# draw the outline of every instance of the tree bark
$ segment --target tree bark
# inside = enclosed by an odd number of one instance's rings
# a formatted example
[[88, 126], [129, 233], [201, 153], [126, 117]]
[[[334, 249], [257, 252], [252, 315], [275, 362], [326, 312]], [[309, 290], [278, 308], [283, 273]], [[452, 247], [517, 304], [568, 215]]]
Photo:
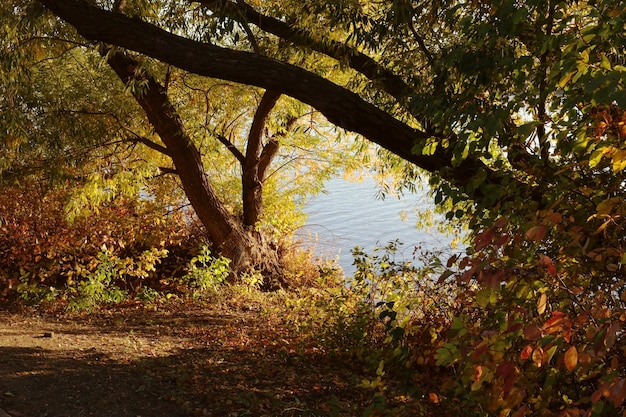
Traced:
[[413, 92], [403, 79], [387, 69], [370, 57], [357, 50], [342, 43], [329, 39], [322, 41], [316, 40], [302, 31], [295, 29], [285, 22], [260, 13], [243, 1], [217, 0], [189, 0], [189, 3], [199, 3], [214, 12], [245, 24], [253, 24], [263, 31], [270, 33], [286, 41], [309, 48], [340, 61], [346, 60], [348, 65], [379, 85], [389, 94], [401, 103]]
[[[438, 172], [453, 184], [460, 187], [467, 185], [477, 171], [486, 172], [486, 183], [500, 184], [501, 176], [486, 166], [480, 159], [470, 156], [454, 163], [453, 149], [440, 147], [431, 155], [414, 154], [414, 147], [429, 137], [425, 132], [412, 128], [348, 90], [301, 68], [253, 53], [231, 50], [210, 44], [202, 43], [173, 34], [148, 23], [106, 11], [77, 0], [38, 0], [55, 14], [72, 25], [86, 39], [108, 43], [138, 52], [196, 74], [252, 85], [286, 94], [314, 107], [336, 126], [359, 134], [406, 160], [430, 172]], [[476, 189], [473, 197], [480, 198], [480, 189]]]
[[[144, 73], [141, 80], [147, 82], [146, 88], [132, 94], [143, 109], [149, 120], [167, 148], [167, 153], [172, 159], [186, 195], [207, 233], [215, 250], [231, 260], [231, 267], [235, 277], [251, 268], [264, 272], [268, 288], [284, 284], [280, 261], [276, 252], [257, 232], [243, 228], [241, 222], [227, 210], [210, 183], [203, 165], [200, 152], [185, 131], [182, 121], [169, 100], [164, 87], [148, 74]], [[138, 61], [118, 51], [108, 55], [107, 62], [122, 81], [126, 84], [137, 80]]]
[[262, 194], [263, 188], [262, 184], [263, 178], [260, 173], [262, 144], [262, 139], [267, 118], [270, 112], [278, 100], [281, 94], [274, 91], [266, 91], [261, 100], [254, 116], [248, 137], [245, 157], [242, 167], [242, 189], [243, 211], [243, 219], [244, 227], [253, 228], [259, 219], [263, 207]]

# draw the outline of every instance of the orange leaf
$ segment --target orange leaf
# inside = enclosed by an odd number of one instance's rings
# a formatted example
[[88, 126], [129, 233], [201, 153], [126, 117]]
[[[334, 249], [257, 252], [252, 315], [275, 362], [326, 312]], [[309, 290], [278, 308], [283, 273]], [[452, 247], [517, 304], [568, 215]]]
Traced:
[[435, 403], [439, 403], [439, 398], [437, 394], [432, 392], [429, 393], [429, 398], [431, 402]]
[[476, 365], [475, 367], [474, 378], [474, 382], [477, 382], [483, 374], [482, 367], [481, 365]]
[[543, 240], [546, 234], [547, 230], [546, 226], [542, 225], [538, 225], [531, 228], [526, 232], [526, 235], [527, 239], [534, 241], [539, 241]]
[[548, 256], [544, 255], [540, 255], [540, 259], [541, 265], [545, 267], [550, 275], [554, 277], [555, 275], [556, 277], [556, 269], [552, 261]]
[[607, 329], [606, 336], [605, 335], [604, 343], [607, 349], [611, 348], [615, 342], [617, 334], [621, 329], [621, 327], [619, 323], [616, 322], [611, 324], [611, 326]]
[[578, 363], [578, 353], [576, 347], [572, 345], [565, 353], [564, 358], [564, 362], [565, 366], [568, 371], [571, 371], [575, 369]]
[[598, 401], [604, 396], [604, 397], [608, 397], [610, 394], [609, 388], [610, 384], [608, 382], [604, 382], [591, 396], [591, 400], [594, 404]]

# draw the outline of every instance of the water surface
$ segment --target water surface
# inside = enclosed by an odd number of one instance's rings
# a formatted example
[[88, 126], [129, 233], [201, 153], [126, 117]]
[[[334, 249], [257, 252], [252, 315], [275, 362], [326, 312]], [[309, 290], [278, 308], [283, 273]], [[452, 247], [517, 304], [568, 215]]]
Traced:
[[406, 194], [400, 199], [394, 196], [389, 196], [383, 200], [377, 197], [377, 187], [374, 179], [366, 178], [361, 182], [350, 182], [340, 177], [330, 181], [327, 186], [328, 193], [314, 197], [305, 208], [308, 218], [305, 228], [299, 234], [303, 239], [308, 240], [304, 235], [310, 234], [314, 237], [310, 244], [319, 256], [330, 258], [338, 257], [339, 264], [347, 275], [351, 275], [355, 270], [351, 249], [357, 245], [369, 252], [376, 246], [383, 246], [396, 239], [403, 243], [406, 258], [410, 258], [415, 246], [434, 250], [449, 246], [450, 238], [434, 230], [417, 230], [415, 209], [432, 209], [434, 206], [426, 191]]

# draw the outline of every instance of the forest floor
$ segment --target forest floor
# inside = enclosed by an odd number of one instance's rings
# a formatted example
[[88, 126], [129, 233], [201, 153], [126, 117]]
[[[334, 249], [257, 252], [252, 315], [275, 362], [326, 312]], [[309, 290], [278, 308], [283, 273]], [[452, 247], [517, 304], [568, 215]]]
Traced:
[[231, 299], [227, 304], [175, 302], [154, 306], [132, 303], [87, 314], [0, 310], [0, 417], [70, 417], [89, 416], [93, 417], [274, 416], [340, 416], [361, 415], [366, 404], [372, 400], [372, 391], [357, 387], [368, 372], [362, 364], [336, 353], [325, 352], [323, 346], [317, 346], [308, 338], [300, 338], [295, 328], [263, 307]]

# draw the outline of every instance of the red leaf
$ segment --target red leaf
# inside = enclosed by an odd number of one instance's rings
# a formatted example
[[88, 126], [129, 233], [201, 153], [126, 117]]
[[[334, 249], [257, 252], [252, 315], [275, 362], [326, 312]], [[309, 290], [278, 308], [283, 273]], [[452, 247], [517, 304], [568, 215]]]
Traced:
[[501, 217], [492, 225], [497, 228], [501, 228], [507, 225], [508, 221], [508, 219], [504, 217]]
[[461, 281], [466, 283], [470, 281], [474, 276], [477, 270], [478, 270], [478, 266], [474, 266], [464, 273], [462, 275], [460, 278]]
[[491, 243], [494, 235], [493, 231], [489, 230], [486, 230], [475, 237], [474, 243], [474, 247], [476, 251], [478, 251], [482, 249]]
[[510, 374], [515, 370], [515, 365], [511, 362], [502, 362], [497, 368], [495, 374], [496, 377], [503, 378], [507, 377]]
[[524, 361], [530, 358], [533, 350], [532, 344], [531, 346], [530, 344], [525, 347], [520, 355], [520, 358]]
[[516, 374], [512, 373], [505, 378], [503, 384], [503, 391], [502, 395], [505, 400], [509, 395], [517, 378]]
[[532, 325], [525, 328], [524, 328], [523, 332], [525, 339], [533, 341], [539, 339], [542, 335], [541, 329], [538, 326]]
[[624, 378], [620, 378], [617, 382], [615, 382], [611, 388], [610, 393], [610, 398], [613, 402], [615, 407], [620, 407], [626, 398], [626, 386]]

